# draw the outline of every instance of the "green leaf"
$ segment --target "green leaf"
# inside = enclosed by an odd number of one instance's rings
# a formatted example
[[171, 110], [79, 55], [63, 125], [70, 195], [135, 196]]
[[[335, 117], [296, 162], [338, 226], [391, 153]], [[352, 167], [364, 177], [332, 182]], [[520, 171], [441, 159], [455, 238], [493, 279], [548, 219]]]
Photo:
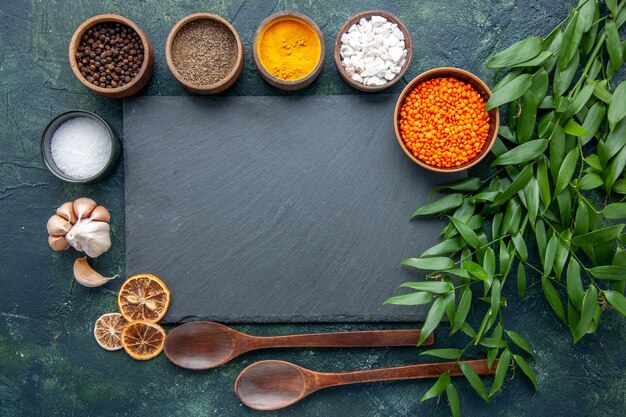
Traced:
[[593, 94], [595, 88], [596, 82], [589, 82], [577, 93], [572, 102], [572, 108], [570, 114], [574, 115], [580, 112], [581, 110], [589, 100]]
[[581, 17], [575, 8], [563, 33], [563, 39], [559, 56], [558, 67], [560, 70], [564, 70], [572, 60], [577, 51], [584, 31], [585, 23], [585, 19]]
[[434, 302], [428, 312], [424, 323], [421, 330], [417, 346], [420, 346], [432, 333], [438, 325], [442, 318], [445, 311], [445, 301], [443, 297], [438, 297]]
[[580, 311], [582, 307], [582, 303], [584, 295], [584, 293], [580, 273], [580, 265], [576, 260], [572, 259], [569, 263], [566, 276], [566, 280], [567, 292], [569, 299], [574, 307], [576, 307]]
[[557, 69], [554, 76], [553, 83], [554, 97], [562, 96], [566, 92], [572, 82], [575, 75], [578, 69], [579, 65], [579, 54], [576, 52], [573, 58], [564, 70]]
[[616, 15], [617, 11], [617, 0], [605, 0], [605, 3], [607, 7], [611, 12], [614, 15]]
[[599, 266], [591, 268], [587, 270], [593, 277], [604, 280], [618, 281], [622, 281], [626, 280], [626, 267], [622, 266]]
[[515, 362], [521, 371], [529, 378], [533, 385], [536, 392], [538, 388], [538, 383], [536, 377], [533, 372], [528, 365], [525, 359], [521, 356], [513, 354], [513, 358]]
[[421, 403], [427, 400], [438, 396], [446, 390], [450, 384], [450, 375], [447, 371], [440, 375], [440, 376], [433, 386], [421, 397], [420, 402]]
[[491, 165], [510, 165], [519, 164], [531, 161], [543, 154], [548, 145], [548, 140], [544, 139], [536, 139], [520, 145], [508, 151], [496, 159]]
[[435, 294], [444, 294], [449, 292], [453, 290], [454, 286], [448, 282], [440, 281], [421, 281], [419, 282], [405, 282], [399, 285], [401, 287], [414, 289], [418, 291], [422, 291], [429, 292]]
[[595, 170], [600, 171], [603, 169], [599, 158], [597, 154], [591, 154], [586, 157], [585, 160], [586, 163]]
[[479, 178], [474, 177], [472, 178], [468, 178], [443, 185], [435, 187], [432, 189], [429, 196], [431, 196], [435, 193], [443, 190], [466, 191], [475, 191], [479, 189], [482, 183]]
[[510, 66], [511, 68], [528, 67], [528, 68], [535, 67], [542, 65], [556, 54], [552, 52], [548, 51], [541, 51], [536, 57], [524, 62]]
[[532, 59], [539, 55], [543, 48], [543, 39], [539, 37], [530, 37], [508, 47], [495, 55], [492, 59], [487, 62], [486, 67], [489, 68], [504, 68], [513, 66]]
[[459, 220], [453, 217], [448, 217], [449, 219], [460, 234], [467, 243], [474, 248], [478, 248], [480, 246], [480, 242], [477, 235], [471, 227]]
[[602, 211], [602, 214], [605, 218], [610, 219], [622, 219], [626, 218], [626, 203], [615, 203], [607, 205]]
[[611, 61], [612, 61], [621, 65], [623, 60], [622, 53], [622, 47], [617, 27], [614, 21], [609, 20], [605, 23], [606, 43], [607, 51]]
[[491, 309], [493, 314], [497, 314], [499, 310], [500, 306], [501, 292], [501, 283], [499, 279], [494, 279], [491, 286]]
[[545, 157], [542, 156], [537, 163], [537, 180], [539, 187], [540, 195], [545, 207], [548, 207], [552, 199], [552, 195], [550, 189], [550, 183], [548, 175], [548, 164]]
[[507, 330], [506, 333], [508, 336], [517, 346], [531, 355], [533, 355], [533, 352], [531, 347], [530, 346], [521, 335], [511, 330]]
[[586, 334], [592, 321], [598, 302], [598, 292], [595, 286], [591, 285], [585, 293], [582, 304], [581, 316], [576, 329], [574, 332], [574, 343], [575, 343]]
[[463, 373], [470, 384], [475, 391], [486, 401], [488, 401], [488, 396], [487, 391], [483, 383], [479, 377], [471, 366], [464, 362], [460, 362], [460, 367]]
[[471, 261], [465, 261], [463, 264], [464, 269], [466, 270], [473, 276], [484, 282], [490, 283], [491, 279], [487, 272], [483, 268], [483, 267], [475, 262]]
[[455, 387], [450, 383], [446, 390], [446, 394], [449, 404], [451, 411], [453, 417], [461, 417], [460, 403], [458, 393]]
[[616, 181], [615, 182], [612, 188], [612, 191], [621, 194], [626, 194], [626, 179], [620, 179]]
[[608, 81], [604, 80], [597, 83], [596, 83], [593, 94], [596, 97], [600, 100], [607, 104], [611, 102], [612, 98], [612, 94], [606, 89], [607, 82]]
[[564, 132], [567, 134], [574, 136], [583, 137], [587, 135], [587, 133], [583, 127], [572, 118], [570, 118], [566, 123], [564, 127]]
[[411, 218], [412, 220], [419, 216], [436, 214], [451, 210], [459, 206], [463, 203], [463, 195], [459, 193], [455, 193], [443, 197], [426, 204], [418, 209], [414, 212]]
[[581, 190], [587, 190], [594, 189], [603, 185], [605, 183], [602, 179], [598, 174], [594, 173], [589, 173], [584, 176], [579, 183], [578, 188]]
[[619, 121], [625, 117], [626, 117], [626, 81], [622, 81], [615, 90], [610, 104], [608, 108], [608, 118], [610, 129], [613, 130]]
[[445, 257], [433, 257], [429, 258], [409, 258], [403, 261], [402, 265], [418, 269], [425, 270], [444, 270], [453, 268], [455, 264], [453, 260], [449, 258]]
[[605, 290], [603, 293], [608, 303], [617, 311], [622, 315], [626, 316], [626, 297], [618, 292], [610, 290]]
[[545, 227], [543, 220], [538, 220], [535, 225], [535, 233], [538, 251], [542, 263], [545, 263], [545, 254], [547, 247], [547, 239]]
[[557, 200], [559, 212], [561, 227], [566, 228], [570, 223], [572, 206], [572, 200], [571, 191], [567, 188], [557, 195]]
[[557, 292], [553, 285], [548, 278], [544, 276], [542, 279], [542, 288], [545, 296], [549, 304], [554, 311], [561, 320], [565, 321], [565, 313], [564, 308]]
[[537, 111], [537, 100], [533, 92], [529, 90], [521, 96], [521, 112], [516, 125], [516, 134], [519, 143], [526, 143], [531, 137], [535, 127]]
[[[598, 154], [601, 160], [605, 163], [622, 149], [626, 144], [626, 118], [623, 118], [617, 125], [608, 135], [605, 141], [600, 141], [598, 145]], [[599, 152], [601, 148], [602, 153]]]
[[440, 349], [432, 349], [424, 351], [419, 355], [427, 355], [445, 359], [456, 360], [460, 358], [463, 352], [463, 351], [459, 349], [449, 348], [444, 348]]
[[481, 345], [490, 348], [503, 348], [508, 346], [508, 342], [504, 340], [500, 339], [492, 338], [483, 338], [480, 342]]
[[521, 74], [502, 86], [497, 90], [494, 91], [487, 103], [486, 112], [501, 105], [518, 99], [532, 86], [532, 75], [528, 74]]
[[525, 187], [533, 175], [533, 167], [531, 163], [524, 168], [509, 187], [501, 193], [499, 195], [493, 202], [494, 205], [501, 205], [509, 200], [518, 193], [521, 189]]
[[386, 300], [383, 304], [401, 305], [419, 305], [426, 304], [431, 302], [433, 298], [432, 294], [428, 292], [413, 292], [405, 294], [392, 297]]
[[586, 115], [583, 122], [582, 127], [588, 133], [578, 139], [583, 146], [589, 142], [597, 132], [603, 121], [606, 113], [606, 108], [604, 104], [600, 102], [596, 102], [589, 110]]
[[620, 224], [618, 225], [601, 228], [579, 236], [576, 236], [571, 239], [571, 243], [577, 246], [593, 246], [601, 244], [612, 240], [617, 238], [620, 234], [624, 227], [624, 224]]
[[545, 257], [544, 262], [544, 274], [549, 274], [552, 270], [558, 249], [559, 243], [557, 236], [553, 235], [548, 242], [546, 249]]
[[534, 224], [538, 213], [539, 206], [540, 192], [538, 183], [536, 178], [532, 177], [526, 186], [524, 190], [525, 203], [530, 221]]
[[523, 263], [520, 262], [518, 265], [517, 278], [517, 285], [518, 295], [521, 299], [525, 297], [527, 283], [526, 278], [526, 273], [524, 268]]
[[557, 179], [555, 189], [555, 194], [560, 194], [567, 186], [571, 180], [577, 165], [579, 158], [579, 148], [575, 148], [569, 152], [561, 165]]
[[547, 72], [542, 66], [533, 76], [532, 84], [529, 90], [533, 93], [535, 100], [535, 111], [537, 105], [542, 102], [548, 90], [549, 82], [549, 77]]
[[472, 292], [468, 285], [461, 296], [451, 331], [452, 334], [456, 333], [464, 324], [471, 306], [472, 298]]
[[609, 163], [607, 167], [604, 171], [605, 177], [605, 188], [608, 192], [612, 189], [613, 185], [617, 179], [622, 173], [626, 165], [626, 145]]
[[519, 232], [511, 237], [516, 250], [521, 260], [526, 261], [528, 258], [528, 252], [525, 241], [521, 234]]
[[422, 257], [446, 255], [457, 252], [465, 246], [465, 242], [461, 238], [457, 236], [446, 240], [426, 250], [421, 256]]
[[511, 355], [509, 351], [505, 350], [500, 357], [491, 389], [489, 393], [489, 397], [492, 397], [501, 387], [504, 381], [510, 363]]

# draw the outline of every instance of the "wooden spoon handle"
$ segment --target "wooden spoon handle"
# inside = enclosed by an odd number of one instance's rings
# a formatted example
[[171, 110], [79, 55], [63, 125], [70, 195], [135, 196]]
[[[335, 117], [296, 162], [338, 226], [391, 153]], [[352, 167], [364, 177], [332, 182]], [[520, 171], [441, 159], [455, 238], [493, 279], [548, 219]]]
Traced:
[[[438, 377], [444, 372], [449, 371], [451, 376], [461, 376], [463, 374], [457, 362], [438, 362], [396, 367], [374, 369], [337, 373], [316, 373], [316, 387], [319, 388], [348, 384], [390, 380], [417, 379]], [[482, 375], [495, 374], [498, 361], [496, 360], [490, 370], [485, 359], [464, 361], [463, 363], [471, 366], [478, 375]]]
[[[307, 334], [281, 336], [261, 337], [253, 337], [253, 343], [254, 349], [269, 348], [312, 347], [338, 347], [342, 348], [355, 347], [376, 347], [399, 346], [416, 346], [421, 332], [420, 330], [375, 330], [371, 331], [337, 332], [329, 333]], [[434, 334], [432, 334], [425, 340], [424, 345], [430, 345], [434, 343]]]

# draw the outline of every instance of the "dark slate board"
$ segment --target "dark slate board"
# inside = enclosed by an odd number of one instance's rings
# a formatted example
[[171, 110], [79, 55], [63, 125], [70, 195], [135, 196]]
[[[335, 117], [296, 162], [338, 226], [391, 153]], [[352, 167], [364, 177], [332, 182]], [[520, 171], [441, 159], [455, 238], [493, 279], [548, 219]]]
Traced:
[[432, 186], [458, 178], [447, 175], [435, 175], [419, 167], [403, 154], [395, 139], [392, 122], [395, 95], [351, 96], [269, 97], [139, 97], [124, 101], [124, 130], [127, 275], [147, 271], [163, 278], [172, 292], [172, 302], [165, 321], [176, 322], [204, 319], [226, 322], [308, 322], [413, 321], [424, 317], [424, 308], [417, 317], [414, 309], [381, 305], [398, 283], [417, 278], [400, 267], [401, 260], [417, 255], [436, 242], [441, 223], [432, 219], [409, 223], [410, 214], [425, 201]]

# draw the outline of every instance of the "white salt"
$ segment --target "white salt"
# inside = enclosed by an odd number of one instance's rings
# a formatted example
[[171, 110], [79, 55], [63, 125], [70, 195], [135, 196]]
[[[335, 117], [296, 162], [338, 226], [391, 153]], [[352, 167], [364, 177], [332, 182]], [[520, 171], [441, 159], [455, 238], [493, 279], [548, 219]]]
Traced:
[[55, 131], [51, 140], [51, 150], [52, 158], [57, 167], [66, 175], [74, 179], [84, 179], [92, 177], [102, 171], [106, 165], [111, 155], [111, 140], [108, 130], [99, 121], [85, 117], [78, 117], [69, 120], [60, 125]]

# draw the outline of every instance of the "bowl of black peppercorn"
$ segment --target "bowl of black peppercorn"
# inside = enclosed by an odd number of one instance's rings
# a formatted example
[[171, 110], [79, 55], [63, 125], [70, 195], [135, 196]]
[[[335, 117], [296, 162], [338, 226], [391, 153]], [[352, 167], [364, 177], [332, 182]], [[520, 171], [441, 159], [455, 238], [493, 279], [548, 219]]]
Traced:
[[81, 83], [94, 92], [100, 95], [111, 98], [123, 98], [135, 94], [145, 87], [152, 75], [154, 63], [154, 52], [151, 42], [145, 34], [134, 22], [123, 16], [112, 14], [101, 14], [90, 18], [83, 22], [76, 30], [71, 39], [69, 47], [69, 59], [72, 70]]

